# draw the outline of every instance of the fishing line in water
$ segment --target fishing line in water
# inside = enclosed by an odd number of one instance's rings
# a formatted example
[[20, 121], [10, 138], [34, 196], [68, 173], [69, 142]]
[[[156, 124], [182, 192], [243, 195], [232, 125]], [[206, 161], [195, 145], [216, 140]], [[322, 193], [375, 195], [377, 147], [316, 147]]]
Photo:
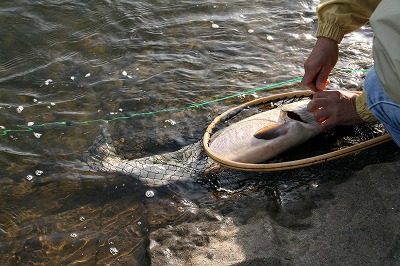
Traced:
[[[18, 129], [7, 129], [3, 128], [2, 133], [0, 133], [0, 137], [6, 136], [12, 133], [20, 133], [33, 132], [34, 134], [34, 129], [37, 128], [54, 125], [63, 125], [67, 126], [82, 125], [86, 125], [94, 123], [108, 123], [120, 120], [130, 119], [139, 116], [155, 115], [155, 114], [171, 112], [183, 111], [197, 108], [219, 102], [251, 94], [257, 92], [277, 88], [282, 86], [291, 84], [299, 82], [303, 79], [300, 77], [291, 79], [262, 87], [253, 89], [243, 92], [220, 98], [212, 100], [194, 104], [188, 106], [182, 107], [178, 107], [170, 108], [154, 111], [135, 113], [128, 115], [120, 116], [107, 119], [96, 119], [81, 121], [57, 121], [41, 123], [38, 124], [31, 122], [27, 125], [17, 125]], [[334, 70], [342, 72], [354, 73], [358, 72], [364, 73], [370, 71], [365, 69], [358, 70], [343, 68], [334, 67]], [[35, 136], [39, 138], [41, 134], [35, 134]]]

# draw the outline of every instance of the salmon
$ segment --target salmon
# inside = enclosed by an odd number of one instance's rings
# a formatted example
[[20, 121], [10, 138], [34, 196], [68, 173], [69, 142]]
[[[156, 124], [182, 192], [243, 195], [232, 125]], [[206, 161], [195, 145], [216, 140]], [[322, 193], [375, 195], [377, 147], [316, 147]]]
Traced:
[[270, 110], [251, 116], [233, 124], [215, 133], [210, 139], [209, 148], [217, 155], [225, 159], [242, 163], [260, 163], [270, 159], [285, 151], [301, 144], [319, 134], [319, 122], [315, 121], [313, 114], [307, 110], [307, 104], [311, 101], [307, 99], [283, 105], [281, 107]]

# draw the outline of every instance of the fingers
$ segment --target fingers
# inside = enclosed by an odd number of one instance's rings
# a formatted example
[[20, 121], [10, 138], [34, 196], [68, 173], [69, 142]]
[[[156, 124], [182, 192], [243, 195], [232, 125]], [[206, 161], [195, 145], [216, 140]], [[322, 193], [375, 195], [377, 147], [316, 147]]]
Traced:
[[310, 69], [310, 72], [305, 64], [305, 73], [301, 82], [302, 85], [315, 92], [324, 90], [330, 83], [328, 79], [330, 72], [331, 71], [323, 68], [317, 72], [313, 73]]
[[330, 122], [333, 120], [329, 119], [328, 119], [324, 120], [324, 121], [320, 123], [319, 127], [319, 131], [322, 132], [323, 132], [329, 129], [334, 127], [337, 124]]
[[330, 101], [329, 99], [325, 98], [315, 98], [315, 95], [314, 95], [312, 100], [308, 103], [307, 108], [310, 112], [314, 112], [329, 105]]
[[316, 83], [316, 88], [320, 91], [324, 90], [326, 86], [328, 86], [330, 82], [329, 81], [328, 79], [331, 69], [322, 68], [316, 80], [315, 85]]
[[306, 87], [315, 92], [318, 91], [324, 90], [327, 85], [329, 84], [328, 79], [330, 73], [336, 63], [338, 59], [338, 43], [334, 40], [328, 38], [322, 37], [318, 37], [317, 41], [313, 49], [304, 64], [304, 68], [305, 72], [301, 83]]
[[312, 100], [308, 103], [307, 108], [310, 112], [312, 112], [316, 121], [320, 123], [320, 130], [324, 131], [333, 127], [337, 125], [353, 125], [363, 123], [363, 121], [356, 112], [354, 104], [353, 105], [354, 99], [358, 94], [344, 91], [331, 91], [319, 91], [313, 94]]
[[332, 106], [336, 102], [332, 100], [337, 97], [335, 91], [317, 91], [313, 96], [312, 100], [308, 104], [306, 109], [313, 113], [315, 121], [320, 122], [320, 128], [321, 132], [326, 130], [336, 125], [337, 123], [337, 117], [333, 114], [334, 110], [332, 110]]
[[319, 110], [313, 112], [315, 120], [318, 122], [322, 122], [328, 119], [330, 115], [330, 112], [325, 108], [322, 108], [318, 109]]
[[[317, 92], [318, 90], [315, 83], [315, 76], [319, 73], [314, 73], [306, 70], [302, 80], [301, 83], [302, 85], [306, 87], [312, 91]], [[306, 69], [306, 66], [305, 67]]]

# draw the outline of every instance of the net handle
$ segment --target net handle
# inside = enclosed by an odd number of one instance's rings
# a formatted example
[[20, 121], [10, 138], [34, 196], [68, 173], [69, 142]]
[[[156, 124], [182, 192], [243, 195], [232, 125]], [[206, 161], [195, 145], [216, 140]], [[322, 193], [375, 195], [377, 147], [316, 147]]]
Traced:
[[[213, 120], [207, 128], [203, 137], [202, 144], [203, 142], [203, 147], [208, 156], [223, 166], [237, 170], [248, 171], [274, 171], [285, 170], [308, 166], [314, 165], [336, 159], [382, 144], [391, 140], [390, 135], [386, 133], [383, 135], [346, 148], [321, 155], [298, 160], [276, 163], [259, 164], [243, 163], [225, 159], [215, 153], [210, 149], [209, 144], [212, 132], [216, 125], [222, 121], [226, 117], [233, 112], [237, 112], [247, 107], [261, 104], [265, 102], [270, 102], [274, 100], [278, 100], [289, 99], [297, 97], [309, 97], [314, 93], [310, 91], [295, 91], [291, 92], [283, 93], [265, 97], [250, 101], [230, 109], [224, 112]], [[354, 91], [354, 93], [360, 94], [361, 92]]]

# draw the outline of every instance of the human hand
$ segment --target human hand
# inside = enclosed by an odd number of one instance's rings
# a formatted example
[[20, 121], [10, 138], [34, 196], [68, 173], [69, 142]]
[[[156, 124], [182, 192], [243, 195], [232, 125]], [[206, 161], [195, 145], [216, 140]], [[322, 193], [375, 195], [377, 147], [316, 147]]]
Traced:
[[331, 71], [337, 62], [338, 58], [338, 44], [335, 40], [323, 37], [318, 37], [315, 45], [307, 60], [305, 61], [304, 65], [305, 73], [301, 82], [304, 86], [315, 92], [323, 90], [329, 84], [328, 77]]
[[321, 132], [325, 131], [337, 125], [353, 125], [365, 123], [357, 113], [355, 106], [355, 99], [358, 94], [352, 92], [331, 90], [333, 91], [319, 91], [313, 94], [313, 98], [309, 103], [307, 107], [309, 111], [314, 113], [315, 121], [321, 122], [320, 127]]

